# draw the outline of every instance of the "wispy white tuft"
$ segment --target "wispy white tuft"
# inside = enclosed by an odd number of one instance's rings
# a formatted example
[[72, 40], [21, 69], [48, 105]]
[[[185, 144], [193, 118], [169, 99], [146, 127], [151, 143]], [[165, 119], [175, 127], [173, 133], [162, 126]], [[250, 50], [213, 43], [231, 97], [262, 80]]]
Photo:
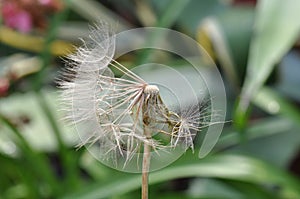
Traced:
[[[91, 29], [90, 41], [83, 41], [83, 45], [79, 47], [76, 53], [68, 57], [67, 67], [61, 79], [60, 84], [62, 90], [62, 105], [67, 115], [66, 119], [73, 122], [76, 126], [80, 136], [81, 140], [80, 146], [87, 145], [85, 146], [95, 145], [98, 147], [101, 157], [116, 161], [121, 157], [125, 158], [125, 163], [132, 159], [132, 157], [140, 152], [145, 144], [149, 145], [155, 151], [180, 146], [193, 149], [193, 138], [200, 129], [199, 126], [200, 116], [197, 114], [199, 110], [192, 108], [180, 114], [170, 111], [166, 106], [160, 96], [158, 87], [150, 85], [141, 78], [113, 59], [115, 47], [115, 36], [110, 26], [105, 23], [101, 23]], [[146, 137], [144, 134], [144, 125], [152, 130], [154, 136], [157, 132], [163, 136]], [[110, 67], [124, 74], [123, 78], [115, 77]]]

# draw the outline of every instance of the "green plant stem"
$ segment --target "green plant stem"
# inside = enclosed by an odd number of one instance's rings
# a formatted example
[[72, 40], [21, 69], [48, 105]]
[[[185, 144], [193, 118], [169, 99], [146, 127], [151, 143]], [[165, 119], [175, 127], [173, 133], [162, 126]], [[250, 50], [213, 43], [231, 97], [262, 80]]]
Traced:
[[25, 168], [24, 166], [20, 167], [24, 162], [22, 158], [18, 159], [4, 155], [5, 154], [0, 154], [0, 174], [1, 178], [0, 185], [0, 192], [4, 194], [2, 194], [3, 198], [9, 198], [5, 196], [8, 195], [12, 188], [19, 185], [11, 185], [11, 179], [16, 179], [20, 178], [20, 182], [18, 181], [21, 185], [22, 184], [26, 185], [27, 190], [28, 190], [26, 194], [27, 196], [26, 198], [36, 199], [40, 198], [40, 194], [38, 189], [37, 188], [37, 183], [35, 179], [32, 174], [32, 173], [28, 172], [28, 166]]
[[30, 164], [29, 166], [50, 185], [54, 194], [59, 192], [58, 182], [53, 173], [49, 163], [43, 155], [39, 154], [38, 154], [34, 151], [18, 129], [6, 118], [2, 115], [0, 113], [0, 121], [8, 127], [15, 134], [18, 139], [17, 143], [24, 153], [26, 158]]
[[61, 131], [53, 114], [48, 103], [47, 102], [44, 95], [39, 91], [38, 92], [37, 90], [36, 95], [38, 102], [49, 122], [54, 134], [56, 138], [59, 150], [59, 154], [63, 165], [65, 175], [66, 183], [70, 188], [75, 188], [78, 184], [77, 178], [79, 174], [76, 163], [75, 165], [73, 159], [76, 157], [72, 157], [72, 154], [68, 150], [61, 135]]
[[32, 82], [33, 87], [37, 97], [38, 102], [49, 122], [58, 143], [59, 153], [60, 158], [64, 169], [64, 173], [66, 173], [65, 178], [66, 184], [71, 188], [77, 187], [78, 181], [76, 180], [78, 172], [77, 165], [74, 165], [74, 157], [69, 153], [67, 148], [61, 136], [61, 132], [59, 128], [56, 120], [41, 90], [42, 86], [42, 81], [46, 75], [46, 68], [50, 65], [51, 59], [51, 45], [56, 37], [58, 27], [67, 15], [68, 13], [68, 9], [66, 9], [61, 12], [53, 16], [50, 23], [44, 46], [44, 50], [41, 52], [40, 56], [42, 60], [42, 67], [40, 71], [36, 75]]
[[44, 76], [47, 75], [45, 69], [50, 65], [52, 56], [51, 53], [51, 47], [52, 43], [56, 38], [58, 28], [61, 23], [66, 17], [68, 13], [68, 9], [64, 9], [64, 10], [56, 14], [52, 17], [50, 21], [49, 26], [47, 29], [47, 36], [46, 34], [43, 50], [39, 55], [42, 61], [42, 65], [41, 69], [35, 76], [32, 82], [33, 87], [35, 91], [39, 90], [42, 88]]

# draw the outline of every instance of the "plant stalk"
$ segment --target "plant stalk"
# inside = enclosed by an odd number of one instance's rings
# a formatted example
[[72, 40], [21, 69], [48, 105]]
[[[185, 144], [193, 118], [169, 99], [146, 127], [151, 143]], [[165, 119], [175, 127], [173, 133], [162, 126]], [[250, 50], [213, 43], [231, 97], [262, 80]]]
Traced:
[[145, 144], [144, 145], [143, 157], [142, 168], [142, 199], [148, 199], [148, 189], [149, 173], [151, 154], [151, 145], [147, 142], [152, 140], [152, 129], [148, 127], [151, 121], [151, 117], [148, 112], [151, 112], [151, 107], [157, 103], [159, 96], [159, 90], [157, 86], [155, 85], [148, 85], [144, 87], [144, 92], [145, 96], [143, 97], [142, 112], [143, 119], [144, 135], [148, 141], [143, 143]]
[[[151, 146], [146, 143], [144, 143], [143, 159], [142, 168], [142, 199], [148, 199], [148, 187], [149, 175], [149, 171], [151, 155]], [[149, 140], [151, 137], [151, 132], [147, 125], [144, 125], [144, 134]]]

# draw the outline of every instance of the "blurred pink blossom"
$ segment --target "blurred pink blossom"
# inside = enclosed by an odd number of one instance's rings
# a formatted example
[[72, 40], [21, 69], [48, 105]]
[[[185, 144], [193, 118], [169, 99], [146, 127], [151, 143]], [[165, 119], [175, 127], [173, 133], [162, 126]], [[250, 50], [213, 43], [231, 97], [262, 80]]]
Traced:
[[10, 84], [8, 79], [4, 77], [0, 77], [0, 97], [6, 96], [8, 92]]
[[3, 21], [5, 25], [9, 27], [25, 33], [30, 32], [34, 28], [38, 28], [44, 30], [47, 26], [47, 22], [49, 15], [50, 15], [63, 9], [63, 5], [61, 0], [2, 0], [2, 5], [1, 9]]
[[51, 5], [52, 1], [50, 0], [39, 0], [39, 3], [43, 5]]
[[32, 28], [32, 19], [29, 13], [23, 10], [19, 9], [17, 5], [15, 3], [11, 2], [8, 2], [4, 4], [2, 8], [2, 12], [4, 24], [9, 27], [16, 29], [22, 32], [29, 32]]

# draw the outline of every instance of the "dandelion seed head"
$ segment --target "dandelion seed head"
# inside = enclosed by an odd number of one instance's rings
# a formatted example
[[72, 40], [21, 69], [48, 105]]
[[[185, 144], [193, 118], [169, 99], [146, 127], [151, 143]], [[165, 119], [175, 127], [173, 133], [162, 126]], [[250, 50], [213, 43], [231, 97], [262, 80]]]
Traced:
[[155, 85], [147, 85], [144, 90], [145, 95], [146, 94], [157, 95], [159, 92], [159, 88]]
[[[143, 146], [147, 145], [151, 147], [151, 151], [159, 157], [166, 153], [173, 153], [179, 145], [184, 150], [190, 148], [194, 151], [193, 139], [198, 131], [200, 122], [199, 107], [193, 107], [181, 112], [180, 114], [170, 110], [165, 104], [160, 94], [160, 90], [157, 85], [149, 84], [140, 77], [115, 60], [113, 59], [115, 48], [115, 36], [110, 26], [104, 22], [91, 29], [90, 41], [83, 41], [83, 46], [79, 47], [75, 54], [68, 56], [67, 67], [60, 81], [60, 86], [62, 90], [62, 103], [66, 112], [66, 118], [76, 125], [81, 142], [77, 145], [85, 146], [101, 161], [113, 167], [122, 169], [136, 161], [137, 168], [141, 168], [141, 158], [140, 154], [143, 153]], [[112, 68], [123, 74], [122, 78], [115, 76], [111, 69]], [[151, 130], [151, 137], [144, 134], [145, 126]]]

